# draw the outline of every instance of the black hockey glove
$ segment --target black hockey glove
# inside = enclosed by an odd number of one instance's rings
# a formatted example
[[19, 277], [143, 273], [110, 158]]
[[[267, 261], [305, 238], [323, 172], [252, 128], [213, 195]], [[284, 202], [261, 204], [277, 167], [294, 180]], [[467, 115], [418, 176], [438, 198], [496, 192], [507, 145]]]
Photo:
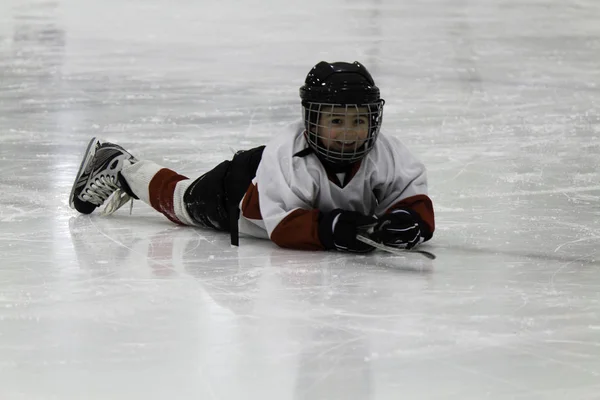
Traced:
[[373, 227], [378, 221], [375, 217], [365, 215], [359, 212], [337, 209], [327, 213], [321, 213], [320, 217], [318, 230], [320, 240], [326, 249], [335, 249], [345, 251], [360, 253], [366, 253], [374, 250], [374, 247], [363, 243], [356, 239], [357, 233], [364, 232]]
[[389, 246], [410, 249], [420, 243], [422, 234], [421, 229], [421, 218], [413, 210], [397, 209], [379, 218], [377, 223], [373, 231], [370, 236], [372, 240]]

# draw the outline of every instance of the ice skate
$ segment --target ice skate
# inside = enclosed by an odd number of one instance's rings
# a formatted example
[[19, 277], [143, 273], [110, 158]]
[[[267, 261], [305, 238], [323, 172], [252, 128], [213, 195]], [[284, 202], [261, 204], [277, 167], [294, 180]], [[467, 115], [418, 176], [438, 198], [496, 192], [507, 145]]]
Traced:
[[137, 159], [123, 148], [115, 144], [102, 141], [96, 138], [92, 138], [88, 145], [70, 194], [69, 202], [71, 207], [84, 214], [89, 214], [104, 203], [109, 197], [114, 196], [109, 205], [111, 209], [104, 212], [111, 214], [134, 197], [119, 173], [124, 167], [136, 163]]

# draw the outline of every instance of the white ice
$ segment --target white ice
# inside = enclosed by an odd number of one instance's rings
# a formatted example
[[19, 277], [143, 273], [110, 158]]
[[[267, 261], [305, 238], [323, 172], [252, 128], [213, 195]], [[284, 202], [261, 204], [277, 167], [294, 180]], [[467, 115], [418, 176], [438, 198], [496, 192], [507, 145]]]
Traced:
[[[278, 399], [600, 399], [600, 3], [596, 0], [328, 0], [221, 0], [217, 1], [165, 0], [1, 0], [0, 5], [0, 399]], [[267, 241], [243, 239], [239, 248], [230, 247], [227, 235], [174, 225], [144, 204], [136, 203], [131, 216], [125, 207], [112, 217], [78, 215], [68, 207], [67, 197], [88, 138], [98, 136], [120, 143], [142, 158], [151, 159], [194, 178], [241, 149], [263, 144], [300, 115], [298, 89], [310, 67], [320, 60], [360, 60], [372, 71], [385, 99], [384, 130], [402, 139], [427, 165], [438, 225], [434, 239], [424, 248], [437, 254], [437, 261], [378, 253], [365, 256], [283, 250]]]

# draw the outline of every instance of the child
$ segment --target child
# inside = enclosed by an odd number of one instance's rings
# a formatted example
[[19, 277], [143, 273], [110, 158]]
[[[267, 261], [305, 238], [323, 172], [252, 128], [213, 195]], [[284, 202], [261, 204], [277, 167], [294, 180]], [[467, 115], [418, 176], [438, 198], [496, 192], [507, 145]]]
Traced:
[[143, 200], [175, 223], [211, 228], [232, 233], [232, 244], [238, 244], [238, 233], [270, 239], [279, 246], [296, 249], [319, 250], [334, 249], [361, 253], [370, 251], [374, 248], [356, 239], [357, 233], [368, 234], [373, 240], [386, 245], [409, 249], [431, 238], [435, 229], [433, 205], [427, 194], [427, 182], [425, 168], [398, 139], [380, 133], [384, 101], [369, 72], [360, 63], [320, 62], [309, 73], [300, 91], [304, 120], [273, 139], [268, 145], [236, 153], [231, 161], [225, 161], [194, 181], [149, 161], [137, 159], [118, 145], [91, 139], [70, 194], [70, 206], [87, 215], [112, 196], [105, 211], [110, 214], [133, 198]]

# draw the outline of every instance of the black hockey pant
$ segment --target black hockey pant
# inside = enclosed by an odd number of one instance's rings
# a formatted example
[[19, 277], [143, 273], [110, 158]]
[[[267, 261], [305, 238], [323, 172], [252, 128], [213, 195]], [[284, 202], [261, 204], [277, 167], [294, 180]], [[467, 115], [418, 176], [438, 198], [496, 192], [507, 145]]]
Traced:
[[184, 201], [186, 209], [191, 218], [200, 225], [231, 233], [231, 241], [233, 245], [238, 245], [238, 230], [239, 204], [256, 174], [265, 145], [248, 150], [238, 151], [231, 160], [224, 161], [211, 170], [194, 181], [188, 188], [184, 194]]

